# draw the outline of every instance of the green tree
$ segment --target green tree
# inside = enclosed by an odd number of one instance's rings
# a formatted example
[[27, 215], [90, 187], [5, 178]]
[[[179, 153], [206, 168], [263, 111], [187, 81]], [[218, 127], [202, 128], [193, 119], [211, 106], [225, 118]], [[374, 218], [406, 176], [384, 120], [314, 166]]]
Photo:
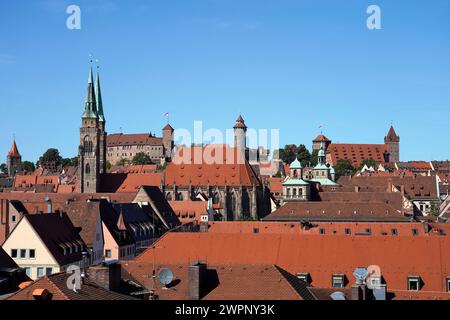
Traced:
[[7, 174], [8, 173], [7, 166], [5, 163], [1, 163], [3, 164], [0, 164], [0, 172], [4, 174]]
[[430, 206], [430, 210], [429, 214], [435, 216], [439, 216], [440, 212], [440, 207], [439, 202], [435, 201], [432, 201]]
[[284, 163], [288, 164], [292, 163], [295, 159], [297, 155], [298, 151], [296, 146], [294, 145], [287, 145], [283, 148], [285, 149], [279, 149], [279, 157]]
[[143, 165], [152, 164], [151, 158], [145, 153], [143, 152], [139, 152], [133, 157], [132, 162], [133, 165]]
[[301, 163], [303, 167], [308, 166], [311, 160], [311, 155], [309, 151], [304, 144], [300, 144], [298, 147], [297, 156], [297, 158]]
[[24, 171], [29, 172], [34, 172], [35, 170], [35, 164], [33, 162], [27, 161], [23, 161], [22, 163], [22, 167]]
[[373, 167], [375, 168], [376, 164], [376, 161], [374, 159], [370, 158], [368, 159], [366, 159], [361, 162], [359, 169], [360, 171], [364, 166], [365, 164], [368, 168]]
[[56, 165], [58, 165], [62, 163], [62, 158], [60, 154], [58, 149], [54, 148], [49, 148], [39, 159], [39, 163], [51, 162], [55, 162]]
[[106, 170], [109, 171], [110, 170], [112, 166], [110, 162], [108, 161], [106, 161]]
[[72, 158], [65, 158], [61, 159], [61, 163], [64, 167], [69, 166], [77, 166], [78, 164], [78, 157], [74, 157]]
[[346, 159], [339, 159], [334, 167], [336, 176], [336, 181], [339, 177], [344, 176], [348, 176], [354, 174], [355, 170], [350, 160]]

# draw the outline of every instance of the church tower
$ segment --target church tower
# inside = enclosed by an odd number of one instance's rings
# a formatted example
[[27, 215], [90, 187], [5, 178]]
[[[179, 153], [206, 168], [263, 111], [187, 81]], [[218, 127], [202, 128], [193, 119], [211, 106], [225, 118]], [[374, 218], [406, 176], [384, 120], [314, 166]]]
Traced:
[[13, 144], [7, 156], [7, 165], [8, 175], [11, 177], [15, 176], [16, 173], [22, 171], [22, 165], [21, 156], [19, 152], [14, 138]]
[[237, 150], [238, 163], [244, 163], [244, 159], [247, 157], [246, 154], [246, 137], [247, 127], [244, 120], [241, 115], [239, 115], [233, 128], [234, 130], [234, 146]]
[[399, 162], [399, 146], [400, 138], [396, 133], [393, 127], [394, 126], [391, 126], [387, 135], [386, 137], [385, 135], [384, 141], [387, 147], [387, 150], [389, 154], [389, 162], [393, 163], [394, 162]]
[[100, 165], [100, 174], [106, 173], [106, 163], [107, 141], [106, 124], [103, 108], [102, 98], [100, 84], [100, 80], [99, 71], [97, 71], [95, 91], [95, 98], [97, 109], [98, 118], [100, 133], [99, 143], [100, 143], [99, 151]]
[[[79, 182], [79, 191], [82, 193], [96, 193], [99, 191], [101, 166], [100, 151], [102, 149], [101, 142], [102, 133], [104, 133], [104, 122], [100, 121], [99, 115], [97, 110], [96, 97], [94, 86], [92, 67], [90, 69], [87, 92], [85, 103], [85, 109], [82, 115], [82, 125], [80, 129], [80, 142], [78, 154], [79, 158], [78, 174]], [[103, 166], [105, 163], [103, 160]]]

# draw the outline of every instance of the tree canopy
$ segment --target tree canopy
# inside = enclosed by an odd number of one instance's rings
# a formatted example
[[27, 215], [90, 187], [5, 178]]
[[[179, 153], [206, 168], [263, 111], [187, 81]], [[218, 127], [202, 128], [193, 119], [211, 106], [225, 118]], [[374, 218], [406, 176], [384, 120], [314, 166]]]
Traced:
[[151, 158], [145, 153], [141, 152], [139, 153], [138, 153], [133, 157], [132, 162], [133, 165], [143, 165], [152, 164]]
[[39, 159], [39, 163], [46, 163], [55, 162], [56, 165], [58, 165], [62, 163], [62, 158], [60, 154], [58, 149], [54, 148], [49, 148]]
[[33, 162], [27, 161], [23, 161], [22, 163], [22, 167], [24, 171], [29, 172], [34, 172], [35, 170], [35, 164]]
[[334, 167], [336, 176], [336, 181], [339, 177], [344, 176], [348, 176], [354, 174], [355, 170], [350, 160], [348, 159], [339, 159]]

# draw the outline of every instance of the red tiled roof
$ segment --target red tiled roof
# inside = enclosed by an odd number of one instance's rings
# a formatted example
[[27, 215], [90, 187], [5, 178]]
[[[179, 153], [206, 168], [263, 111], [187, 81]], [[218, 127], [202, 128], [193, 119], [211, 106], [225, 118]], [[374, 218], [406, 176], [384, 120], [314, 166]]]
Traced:
[[101, 175], [101, 179], [100, 190], [103, 192], [119, 192], [117, 193], [126, 192], [126, 193], [133, 192], [137, 192], [141, 186], [145, 185], [152, 186], [161, 186], [162, 173], [153, 173], [110, 173]]
[[331, 140], [327, 138], [327, 137], [322, 134], [318, 135], [313, 141], [314, 142], [331, 142]]
[[200, 221], [200, 215], [207, 212], [207, 201], [199, 201], [185, 200], [183, 201], [169, 201], [170, 205], [180, 221], [180, 222], [185, 223], [193, 221]]
[[391, 126], [386, 137], [385, 136], [385, 141], [388, 142], [399, 142], [400, 138], [399, 137], [396, 133], [393, 127], [394, 126]]
[[[181, 148], [177, 153], [178, 159], [174, 159], [166, 168], [165, 179], [165, 185], [202, 186], [210, 185], [213, 186], [245, 186], [250, 187], [254, 185], [260, 187], [260, 182], [247, 160], [241, 164], [237, 163], [238, 152], [236, 148], [219, 145], [212, 145], [205, 147]], [[210, 156], [218, 161], [213, 161], [204, 158]]]
[[13, 144], [9, 152], [8, 151], [8, 156], [11, 157], [19, 157], [21, 156], [18, 150], [15, 140], [14, 139]]
[[[312, 295], [306, 287], [306, 285], [284, 270], [274, 265], [246, 264], [240, 265], [207, 265], [206, 276], [210, 284], [203, 296], [201, 300], [295, 300], [312, 299]], [[161, 264], [157, 262], [155, 266], [156, 273], [165, 268], [172, 270], [175, 279], [174, 284], [170, 286], [171, 290], [163, 289], [161, 283], [156, 283], [156, 292], [159, 300], [188, 300], [188, 264]], [[151, 289], [149, 281], [145, 281], [146, 278], [151, 278], [153, 267], [153, 263], [149, 262], [140, 262], [130, 261], [123, 264], [123, 277], [139, 283], [144, 286], [149, 290]]]
[[[300, 234], [296, 232], [264, 233], [265, 223], [254, 223], [259, 227], [260, 233], [221, 233], [217, 232], [191, 233], [169, 232], [156, 243], [157, 249], [149, 249], [136, 258], [136, 263], [151, 262], [155, 251], [159, 263], [188, 263], [195, 259], [206, 261], [209, 265], [220, 264], [224, 265], [245, 264], [275, 264], [293, 274], [304, 272], [310, 273], [313, 287], [330, 287], [332, 274], [344, 274], [351, 282], [354, 278], [352, 274], [355, 268], [377, 265], [390, 290], [406, 290], [408, 275], [419, 275], [423, 281], [423, 291], [446, 291], [445, 278], [450, 272], [450, 255], [449, 226], [445, 224], [433, 224], [445, 231], [446, 235], [423, 234], [412, 236], [412, 229], [422, 229], [422, 223], [412, 223], [380, 224], [380, 228], [388, 228], [409, 229], [410, 233], [399, 236], [372, 234], [371, 236], [355, 235], [352, 230], [352, 235], [338, 234]], [[360, 225], [343, 223], [337, 225], [350, 228]], [[300, 229], [299, 224], [288, 224], [291, 230]]]
[[354, 166], [359, 166], [363, 160], [369, 159], [373, 159], [378, 163], [385, 163], [384, 153], [388, 151], [386, 145], [382, 144], [341, 144], [333, 143], [328, 146], [327, 152], [327, 159], [332, 165], [336, 164], [338, 160], [343, 159], [347, 159], [351, 161]]

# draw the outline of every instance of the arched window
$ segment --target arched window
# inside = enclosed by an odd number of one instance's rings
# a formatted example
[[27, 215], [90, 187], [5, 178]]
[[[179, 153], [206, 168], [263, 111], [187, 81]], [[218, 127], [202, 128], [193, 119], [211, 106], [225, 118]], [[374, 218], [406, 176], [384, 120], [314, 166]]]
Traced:
[[88, 164], [86, 164], [85, 169], [85, 174], [88, 174], [86, 175], [90, 174], [90, 165]]
[[166, 200], [168, 201], [172, 201], [172, 196], [170, 192], [169, 192], [167, 193], [166, 194]]
[[84, 154], [85, 153], [91, 153], [92, 151], [92, 142], [89, 136], [85, 136], [83, 143]]
[[299, 188], [299, 196], [303, 195], [303, 188]]
[[293, 172], [293, 178], [297, 178], [298, 177], [296, 168]]

